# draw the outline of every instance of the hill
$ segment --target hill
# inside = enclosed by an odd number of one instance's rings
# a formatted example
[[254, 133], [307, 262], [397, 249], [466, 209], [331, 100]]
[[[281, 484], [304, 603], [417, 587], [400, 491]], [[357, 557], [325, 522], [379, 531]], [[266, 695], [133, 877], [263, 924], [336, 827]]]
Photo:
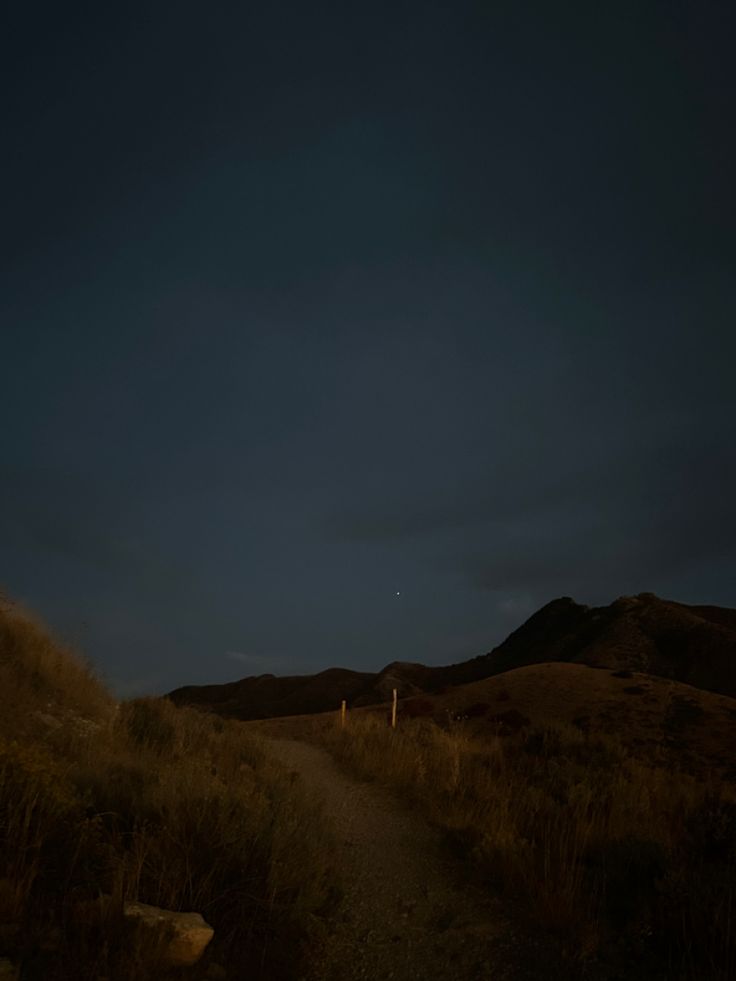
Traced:
[[[469, 881], [485, 881], [522, 909], [539, 936], [550, 930], [568, 953], [566, 978], [731, 981], [735, 959], [733, 916], [736, 876], [736, 700], [674, 681], [623, 669], [614, 671], [568, 662], [529, 665], [433, 695], [425, 693], [400, 702], [398, 728], [389, 727], [385, 705], [351, 711], [344, 728], [332, 714], [249, 723], [257, 731], [321, 742], [349, 770], [392, 789], [442, 829], [452, 850], [464, 859]], [[553, 976], [553, 971], [538, 968], [527, 977]]]
[[485, 658], [488, 663], [486, 677], [528, 664], [555, 661], [566, 661], [619, 670], [640, 671], [730, 696], [736, 696], [736, 610], [711, 606], [692, 606], [661, 599], [648, 592], [632, 597], [623, 597], [606, 607], [585, 607], [566, 597], [556, 600], [541, 609]]
[[[314, 947], [332, 887], [332, 839], [325, 833], [320, 812], [243, 727], [157, 698], [117, 703], [85, 664], [19, 607], [0, 600], [0, 978], [30, 981], [63, 981], [104, 977], [116, 981], [181, 979], [182, 956], [192, 963], [185, 975], [193, 981], [249, 977], [280, 981], [293, 977]], [[139, 912], [153, 908], [155, 927], [137, 926]], [[177, 946], [168, 930], [183, 929], [180, 910], [190, 931]], [[182, 944], [205, 933], [204, 942], [182, 954]], [[192, 926], [192, 914], [206, 913], [207, 922]]]
[[270, 673], [220, 685], [181, 687], [167, 696], [178, 705], [190, 705], [216, 712], [227, 717], [244, 720], [322, 712], [335, 707], [344, 697], [352, 703], [369, 688], [375, 675], [338, 668], [332, 668], [314, 675], [278, 677]]
[[409, 699], [400, 705], [400, 715], [411, 717], [431, 717], [440, 722], [457, 720], [469, 736], [485, 739], [490, 736], [512, 736], [522, 729], [572, 726], [584, 734], [616, 738], [630, 754], [651, 764], [686, 772], [703, 780], [717, 776], [736, 782], [736, 700], [667, 679], [628, 670], [596, 670], [587, 665], [561, 662], [524, 666], [481, 681], [455, 687], [442, 694]]
[[168, 697], [177, 704], [191, 704], [231, 718], [250, 720], [322, 712], [336, 708], [342, 698], [355, 707], [385, 702], [395, 687], [402, 698], [439, 691], [485, 679], [525, 666], [547, 662], [568, 662], [615, 670], [635, 671], [664, 678], [725, 695], [736, 696], [736, 610], [711, 606], [689, 606], [644, 593], [633, 597], [623, 597], [606, 607], [586, 607], [565, 596], [546, 604], [491, 652], [447, 667], [395, 661], [375, 674], [332, 668], [315, 675], [277, 678], [273, 675], [251, 677], [223, 685], [191, 686], [172, 691]]

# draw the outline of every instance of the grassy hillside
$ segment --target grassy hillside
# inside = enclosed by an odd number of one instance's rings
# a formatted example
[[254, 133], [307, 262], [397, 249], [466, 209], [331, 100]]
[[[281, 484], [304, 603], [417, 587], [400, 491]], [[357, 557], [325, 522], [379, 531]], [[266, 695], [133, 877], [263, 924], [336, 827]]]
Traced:
[[631, 756], [690, 774], [701, 780], [725, 778], [736, 782], [736, 699], [708, 692], [678, 682], [627, 670], [611, 671], [573, 663], [561, 662], [527, 666], [471, 684], [458, 686], [435, 696], [424, 695], [402, 702], [399, 709], [404, 717], [424, 717], [443, 722], [450, 718], [462, 721], [465, 733], [479, 738], [506, 737], [533, 726], [557, 725], [572, 726], [583, 732], [617, 739]]
[[332, 903], [330, 849], [318, 815], [300, 796], [289, 775], [268, 763], [255, 738], [245, 735], [240, 726], [162, 701], [141, 699], [118, 705], [79, 660], [61, 647], [27, 615], [6, 604], [0, 610], [0, 955], [21, 966], [23, 981], [58, 981], [106, 978], [110, 981], [141, 981], [179, 976], [163, 969], [157, 945], [127, 931], [121, 910], [124, 900], [139, 900], [169, 909], [199, 911], [216, 931], [201, 963], [187, 972], [187, 978], [293, 978], [305, 951], [318, 940], [321, 913]]
[[662, 757], [647, 762], [632, 755], [620, 739], [562, 723], [525, 726], [509, 736], [473, 728], [469, 720], [440, 725], [427, 719], [404, 719], [393, 732], [381, 712], [354, 712], [343, 732], [333, 719], [305, 720], [313, 736], [354, 772], [386, 783], [442, 828], [468, 875], [514, 903], [531, 928], [553, 935], [569, 965], [564, 977], [633, 978], [649, 981], [726, 981], [736, 976], [736, 786], [715, 777], [706, 780], [668, 767]]
[[397, 730], [387, 726], [387, 706], [352, 710], [343, 731], [336, 713], [251, 724], [275, 736], [299, 736], [324, 744], [349, 770], [388, 785], [443, 829], [465, 873], [518, 905], [531, 930], [554, 935], [569, 964], [564, 977], [635, 978], [639, 981], [725, 981], [736, 976], [736, 700], [672, 681], [626, 670], [612, 672], [568, 662], [527, 666], [434, 695], [424, 694], [400, 701]]

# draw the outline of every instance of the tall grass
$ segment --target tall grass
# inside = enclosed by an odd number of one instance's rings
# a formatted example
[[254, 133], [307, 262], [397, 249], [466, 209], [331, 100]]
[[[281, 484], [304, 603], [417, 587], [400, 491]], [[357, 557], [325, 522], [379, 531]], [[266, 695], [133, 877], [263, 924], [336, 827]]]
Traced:
[[19, 606], [0, 599], [0, 698], [2, 702], [0, 730], [14, 734], [38, 732], [39, 715], [58, 720], [60, 714], [67, 717], [74, 715], [95, 722], [109, 719], [114, 708], [114, 701], [89, 666], [71, 650], [55, 640], [43, 626]]
[[473, 738], [460, 722], [441, 726], [425, 719], [407, 720], [393, 732], [378, 715], [355, 714], [347, 728], [325, 727], [318, 736], [345, 765], [367, 778], [378, 778], [397, 790], [441, 827], [465, 860], [469, 874], [520, 903], [531, 924], [555, 934], [568, 957], [581, 971], [599, 958], [620, 965], [628, 976], [725, 980], [736, 976], [736, 797], [733, 787], [700, 785], [693, 778], [633, 760], [616, 740], [584, 734], [572, 726], [528, 729], [513, 737], [495, 735]]
[[331, 848], [318, 813], [242, 726], [151, 698], [116, 705], [83, 664], [58, 648], [43, 629], [15, 611], [10, 616], [0, 611], [0, 674], [9, 687], [0, 689], [0, 953], [21, 966], [23, 979], [137, 981], [179, 976], [166, 968], [155, 939], [129, 933], [122, 913], [125, 900], [137, 900], [175, 910], [198, 910], [215, 929], [215, 936], [202, 961], [187, 978], [294, 978], [304, 956], [319, 942], [324, 915], [334, 901]]

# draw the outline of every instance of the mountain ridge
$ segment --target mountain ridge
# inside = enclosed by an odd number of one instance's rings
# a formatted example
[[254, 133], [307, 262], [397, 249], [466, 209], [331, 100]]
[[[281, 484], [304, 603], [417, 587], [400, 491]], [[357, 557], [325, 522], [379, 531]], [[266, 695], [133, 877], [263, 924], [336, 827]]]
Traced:
[[378, 704], [389, 699], [394, 687], [402, 698], [441, 691], [498, 675], [524, 666], [552, 662], [567, 662], [620, 671], [636, 671], [676, 681], [719, 694], [736, 697], [736, 609], [706, 605], [689, 605], [660, 598], [649, 592], [623, 597], [604, 607], [586, 606], [567, 596], [546, 603], [490, 652], [460, 662], [439, 667], [414, 662], [392, 661], [377, 672], [360, 672], [345, 668], [330, 668], [316, 674], [280, 677], [271, 674], [249, 677], [220, 685], [188, 686], [172, 691], [166, 696], [177, 704], [192, 704], [225, 716], [245, 720], [322, 712], [338, 707], [343, 698], [353, 707]]

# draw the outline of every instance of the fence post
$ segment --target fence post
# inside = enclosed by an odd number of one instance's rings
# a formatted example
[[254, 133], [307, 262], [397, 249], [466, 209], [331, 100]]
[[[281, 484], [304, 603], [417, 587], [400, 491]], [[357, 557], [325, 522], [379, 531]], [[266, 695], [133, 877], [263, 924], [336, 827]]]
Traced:
[[396, 729], [397, 713], [397, 690], [395, 687], [393, 690], [393, 698], [392, 711], [391, 724], [392, 728]]
[[344, 728], [346, 723], [346, 700], [343, 699], [341, 703], [341, 728]]

